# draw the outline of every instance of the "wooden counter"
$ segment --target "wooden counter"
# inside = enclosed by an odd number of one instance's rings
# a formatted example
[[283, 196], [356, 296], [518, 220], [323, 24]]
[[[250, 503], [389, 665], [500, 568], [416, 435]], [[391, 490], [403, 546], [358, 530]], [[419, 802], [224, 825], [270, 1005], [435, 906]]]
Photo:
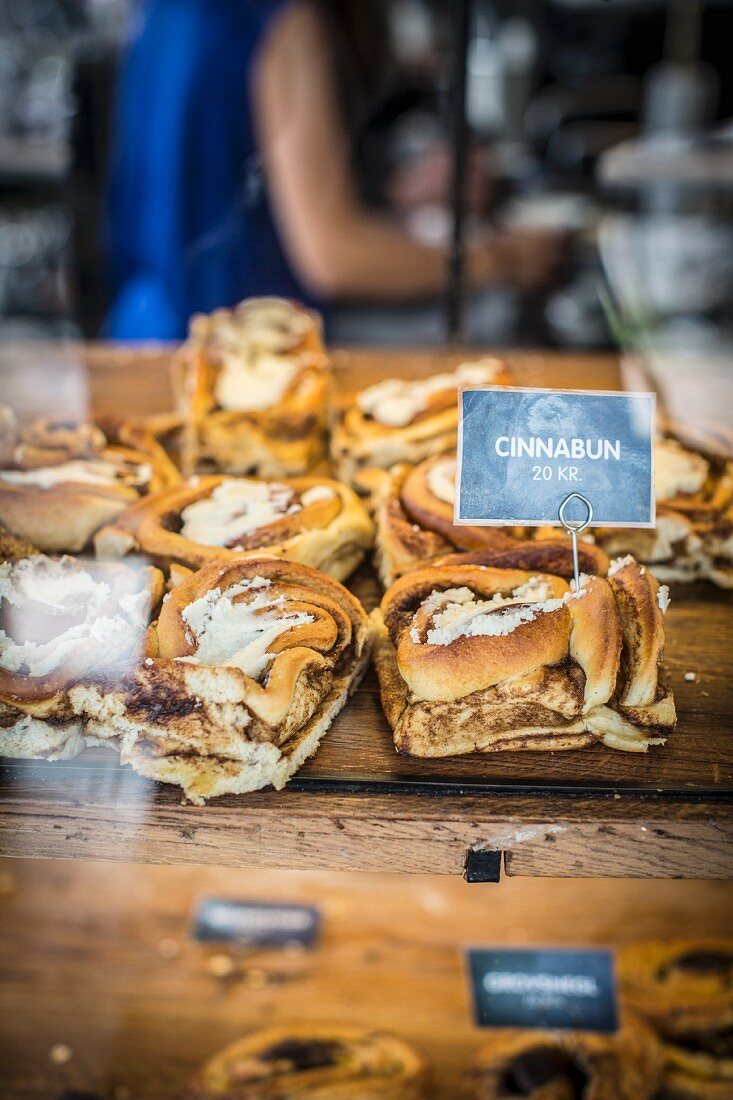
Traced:
[[[141, 780], [103, 753], [61, 765], [9, 762], [0, 766], [0, 853], [7, 855], [242, 866], [313, 867], [462, 874], [468, 860], [471, 877], [488, 878], [496, 875], [575, 876], [730, 877], [733, 873], [733, 790], [730, 767], [733, 742], [733, 623], [730, 596], [706, 586], [675, 590], [670, 619], [668, 665], [681, 710], [676, 746], [642, 758], [599, 750], [596, 782], [590, 757], [576, 752], [578, 779], [542, 786], [535, 775], [545, 754], [496, 754], [533, 756], [532, 768], [497, 785], [471, 783], [469, 758], [448, 782], [436, 783], [428, 770], [399, 762], [374, 726], [376, 709], [368, 682], [338, 721], [322, 750], [284, 792], [217, 799], [204, 808], [182, 805], [179, 790]], [[172, 350], [97, 347], [23, 348], [14, 358], [5, 347], [0, 353], [4, 397], [30, 413], [53, 410], [74, 415], [86, 410], [134, 414], [163, 412], [170, 407], [167, 366]], [[611, 357], [516, 353], [506, 356], [520, 385], [612, 389], [620, 385], [616, 360]], [[445, 352], [394, 352], [374, 350], [336, 353], [337, 383], [345, 391], [389, 375], [417, 377], [449, 365]], [[349, 749], [376, 737], [383, 739], [368, 761], [355, 749], [352, 762]], [[558, 772], [558, 754], [546, 757], [548, 778]], [[694, 684], [684, 680], [689, 669], [697, 674]], [[495, 771], [508, 771], [504, 758]]]
[[[434, 1068], [432, 1100], [454, 1100], [456, 1078], [486, 1034], [473, 1027], [463, 951], [466, 946], [620, 946], [639, 938], [728, 933], [733, 887], [728, 883], [513, 881], [498, 889], [428, 876], [360, 875], [126, 866], [35, 861], [0, 862], [0, 918], [4, 930], [0, 950], [0, 1065], [4, 1100], [179, 1100], [184, 1083], [203, 1060], [253, 1027], [288, 1021], [338, 1021], [391, 1030], [413, 1044]], [[316, 904], [322, 910], [322, 939], [313, 951], [274, 950], [252, 953], [191, 938], [191, 911], [202, 897]], [[50, 1051], [66, 1047], [67, 1063], [53, 1064]]]

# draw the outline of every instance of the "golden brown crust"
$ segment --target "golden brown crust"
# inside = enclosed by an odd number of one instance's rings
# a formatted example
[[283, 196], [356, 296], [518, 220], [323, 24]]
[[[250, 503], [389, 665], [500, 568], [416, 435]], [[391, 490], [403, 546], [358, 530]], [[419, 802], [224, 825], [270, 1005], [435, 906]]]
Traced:
[[571, 630], [569, 644], [569, 654], [582, 670], [585, 676], [583, 712], [587, 712], [595, 706], [604, 704], [614, 694], [621, 658], [623, 639], [620, 615], [608, 580], [598, 577], [585, 578], [582, 598], [569, 601], [568, 605], [571, 621]]
[[[189, 338], [173, 364], [173, 384], [178, 412], [182, 419], [181, 454], [184, 473], [219, 472], [275, 477], [301, 474], [313, 468], [325, 452], [326, 412], [331, 383], [329, 362], [322, 345], [320, 317], [295, 303], [277, 299], [248, 299], [233, 310], [218, 310], [192, 319]], [[273, 404], [246, 409], [224, 407], [217, 393], [224, 369], [240, 363], [243, 371], [267, 355], [269, 371], [287, 371], [287, 382]], [[259, 312], [262, 322], [253, 327], [250, 320]], [[243, 375], [242, 389], [255, 384]]]
[[370, 649], [369, 623], [361, 605], [342, 585], [322, 573], [296, 563], [262, 557], [213, 562], [180, 580], [164, 600], [159, 618], [148, 631], [147, 656], [132, 675], [93, 691], [74, 691], [72, 701], [97, 736], [116, 738], [124, 761], [143, 774], [181, 785], [194, 802], [226, 792], [240, 793], [273, 784], [279, 789], [316, 748], [363, 671]]
[[624, 949], [619, 958], [619, 972], [623, 996], [628, 1004], [651, 1024], [663, 1040], [665, 1061], [665, 1094], [680, 1100], [723, 1100], [733, 1092], [733, 939], [700, 938], [686, 940], [641, 942]]
[[658, 684], [658, 668], [663, 658], [665, 637], [663, 613], [660, 604], [660, 586], [650, 571], [638, 565], [632, 558], [614, 570], [609, 578], [620, 613], [624, 642], [624, 656], [620, 703], [628, 707], [642, 707], [652, 704], [656, 696]]
[[685, 459], [693, 472], [702, 469], [703, 474], [696, 487], [677, 488], [673, 482], [657, 486], [657, 520], [655, 529], [597, 529], [596, 534], [599, 542], [612, 558], [629, 554], [651, 566], [659, 580], [686, 582], [707, 579], [724, 588], [733, 588], [733, 445], [729, 433], [722, 431], [706, 431], [671, 423], [656, 446], [657, 463], [662, 456], [660, 449], [670, 448], [684, 468]]
[[[339, 478], [351, 483], [368, 467], [387, 469], [400, 462], [415, 464], [432, 455], [441, 454], [456, 445], [458, 420], [457, 391], [460, 379], [455, 376], [442, 388], [427, 394], [423, 407], [404, 424], [392, 425], [380, 421], [360, 407], [360, 394], [351, 394], [342, 398], [336, 406], [331, 427], [331, 455]], [[475, 364], [457, 364], [457, 370], [485, 365], [491, 376], [491, 384], [509, 385], [513, 380], [505, 364], [498, 360], [484, 359]]]
[[[166, 569], [176, 564], [196, 568], [215, 560], [232, 560], [264, 553], [318, 568], [342, 581], [355, 569], [372, 543], [373, 528], [365, 507], [352, 490], [330, 479], [310, 477], [292, 478], [270, 483], [213, 476], [193, 478], [170, 490], [147, 498], [121, 514], [114, 525], [104, 529], [95, 540], [96, 553], [102, 557], [120, 556], [133, 550], [142, 551]], [[236, 536], [233, 546], [209, 545], [193, 541], [182, 532], [182, 513], [193, 504], [212, 499], [220, 488], [237, 488], [259, 490], [267, 485], [272, 492], [287, 496], [287, 510], [251, 530]], [[305, 494], [315, 491], [313, 502]]]
[[[578, 748], [597, 740], [620, 750], [642, 751], [661, 740], [677, 721], [671, 692], [659, 681], [657, 660], [644, 664], [644, 689], [654, 688], [647, 702], [639, 700], [638, 639], [649, 635], [647, 626], [626, 626], [625, 620], [638, 613], [643, 621], [653, 614], [652, 604], [661, 618], [655, 592], [643, 567], [627, 562], [616, 589], [602, 577], [585, 578], [577, 595], [561, 577], [463, 564], [424, 568], [404, 575], [387, 590], [375, 618], [375, 658], [383, 707], [399, 752], [419, 756], [441, 756], [515, 748], [533, 749]], [[654, 617], [655, 641], [663, 646], [663, 628]]]
[[[0, 566], [0, 627], [3, 633], [4, 650], [0, 657], [0, 702], [32, 716], [44, 718], [70, 716], [69, 690], [79, 682], [121, 675], [141, 658], [148, 618], [163, 596], [163, 578], [157, 569], [108, 563], [81, 562], [68, 557], [57, 560], [38, 555]], [[32, 656], [25, 653], [29, 648], [36, 656], [37, 664], [31, 664]]]
[[[440, 454], [427, 459], [411, 469], [400, 464], [378, 478], [373, 471], [364, 471], [358, 482], [370, 491], [376, 527], [376, 550], [378, 571], [385, 586], [406, 572], [432, 563], [438, 566], [464, 563], [500, 567], [514, 567], [571, 577], [573, 573], [572, 550], [564, 534], [552, 529], [477, 527], [453, 524], [453, 504], [440, 498], [431, 491], [431, 472], [455, 461], [452, 454]], [[582, 572], [605, 575], [610, 561], [604, 551], [582, 539], [579, 545], [579, 565]]]
[[582, 1097], [586, 1100], [651, 1100], [655, 1095], [661, 1078], [662, 1058], [659, 1046], [652, 1032], [636, 1018], [626, 1018], [619, 1032], [609, 1035], [587, 1032], [551, 1032], [498, 1030], [492, 1033], [465, 1072], [459, 1094], [460, 1100], [494, 1100], [511, 1095], [520, 1095], [532, 1100], [571, 1100]]
[[[144, 427], [131, 421], [105, 417], [94, 423], [58, 422], [51, 420], [37, 421], [22, 429], [12, 428], [12, 443], [8, 443], [11, 428], [5, 425], [5, 455], [0, 472], [0, 521], [9, 531], [47, 553], [81, 552], [88, 545], [94, 534], [147, 492], [156, 492], [179, 482], [178, 472], [158, 442]], [[102, 479], [92, 482], [76, 479], [70, 472], [68, 480], [55, 480], [54, 468], [103, 470]], [[46, 471], [53, 480], [47, 485], [12, 479], [32, 475], [34, 470]]]
[[408, 1045], [391, 1035], [342, 1025], [308, 1024], [262, 1029], [234, 1043], [212, 1058], [203, 1068], [187, 1092], [188, 1100], [287, 1100], [301, 1096], [316, 1100], [420, 1100], [425, 1094], [426, 1073], [421, 1059]]

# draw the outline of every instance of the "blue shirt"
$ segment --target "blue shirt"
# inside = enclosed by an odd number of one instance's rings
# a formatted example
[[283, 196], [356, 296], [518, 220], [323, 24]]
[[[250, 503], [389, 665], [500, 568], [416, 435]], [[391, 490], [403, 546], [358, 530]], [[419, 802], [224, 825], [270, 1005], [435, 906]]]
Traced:
[[268, 201], [254, 133], [250, 87], [252, 62], [264, 35], [289, 0], [145, 0], [137, 14], [137, 24], [121, 66], [115, 115], [107, 220], [112, 299], [107, 335], [117, 339], [183, 338], [191, 313], [230, 305], [251, 295], [280, 295], [308, 301], [283, 252]]

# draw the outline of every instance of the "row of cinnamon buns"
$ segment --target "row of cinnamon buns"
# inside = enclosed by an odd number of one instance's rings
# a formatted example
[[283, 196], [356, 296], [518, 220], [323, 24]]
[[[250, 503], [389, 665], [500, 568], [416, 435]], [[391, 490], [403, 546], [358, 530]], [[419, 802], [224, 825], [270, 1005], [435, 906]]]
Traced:
[[[733, 1019], [733, 944], [728, 940], [637, 943], [619, 953], [619, 973], [622, 1006], [621, 1027], [614, 1033], [490, 1030], [456, 1086], [456, 1100], [495, 1100], [513, 1096], [539, 1100], [728, 1100], [733, 1090], [733, 1058], [730, 1036]], [[190, 1100], [349, 1100], [421, 1100], [430, 1095], [429, 1071], [419, 1054], [407, 1043], [391, 1035], [341, 1025], [305, 1024], [293, 1027], [273, 1027], [250, 1034], [214, 1056], [197, 1075], [187, 1094]]]
[[[558, 530], [459, 528], [452, 524], [457, 426], [457, 391], [460, 386], [506, 385], [514, 380], [504, 364], [493, 358], [455, 364], [451, 371], [413, 380], [385, 379], [357, 393], [332, 400], [332, 374], [316, 314], [290, 302], [268, 298], [249, 300], [234, 308], [192, 318], [189, 337], [173, 361], [179, 463], [185, 476], [218, 474], [283, 479], [324, 472], [328, 449], [337, 480], [367, 495], [377, 510], [377, 543], [383, 580], [387, 583], [408, 566], [456, 551], [511, 548], [510, 539], [546, 543]], [[158, 443], [142, 426], [107, 421], [94, 427], [43, 422], [18, 431], [8, 411], [0, 419], [0, 522], [46, 551], [80, 552], [101, 528], [137, 499], [177, 483], [180, 475]], [[631, 553], [665, 582], [707, 578], [724, 587], [733, 587], [733, 444], [720, 434], [677, 429], [664, 431], [656, 441], [654, 458], [657, 523], [655, 530], [595, 530], [596, 561]]]
[[[645, 566], [626, 554], [612, 562], [595, 542], [582, 543], [580, 585], [572, 587], [570, 547], [554, 533], [458, 527], [452, 525], [453, 458], [445, 452], [456, 432], [456, 386], [462, 381], [503, 380], [499, 365], [483, 362], [419, 383], [382, 382], [346, 407], [332, 437], [338, 466], [359, 488], [316, 474], [270, 478], [194, 473], [184, 479], [157, 440], [142, 426], [108, 419], [92, 424], [43, 422], [19, 428], [9, 411], [0, 419], [0, 524], [5, 529], [0, 568], [0, 751], [9, 756], [71, 757], [89, 744], [112, 744], [142, 774], [180, 784], [192, 799], [282, 785], [315, 749], [365, 669], [372, 646], [385, 711], [398, 751], [420, 757], [507, 749], [572, 749], [596, 742], [636, 752], [663, 741], [675, 723], [674, 701], [661, 673], [667, 591]], [[279, 359], [303, 361], [307, 377], [325, 369], [316, 321], [300, 308], [269, 300], [195, 320], [189, 343], [176, 361], [181, 394], [226, 394], [255, 392], [260, 371], [273, 393]], [[181, 453], [189, 466], [232, 465], [210, 436], [202, 458], [200, 425], [227, 425], [226, 439], [243, 453], [256, 437], [246, 425], [263, 409], [226, 409], [208, 404], [197, 421], [186, 419]], [[386, 592], [370, 616], [343, 584], [372, 547]], [[296, 368], [276, 407], [283, 434], [301, 424], [289, 397], [305, 408]], [[219, 375], [247, 371], [247, 385]], [[377, 466], [410, 456], [417, 465]]]
[[[676, 722], [673, 698], [661, 674], [667, 589], [630, 557], [611, 564], [608, 577], [584, 575], [577, 590], [558, 574], [487, 564], [449, 564], [410, 571], [392, 585], [370, 617], [353, 594], [331, 575], [289, 557], [287, 545], [219, 554], [194, 569], [155, 553], [111, 561], [47, 556], [8, 534], [0, 541], [0, 751], [9, 757], [69, 758], [89, 744], [111, 744], [141, 774], [181, 785], [191, 800], [273, 786], [279, 789], [314, 750], [364, 672], [372, 643], [384, 708], [399, 752], [426, 757], [505, 749], [571, 749], [599, 740], [615, 749], [638, 751], [663, 741]], [[296, 548], [312, 534], [310, 528], [288, 538]], [[342, 570], [344, 555], [330, 553], [331, 568]]]

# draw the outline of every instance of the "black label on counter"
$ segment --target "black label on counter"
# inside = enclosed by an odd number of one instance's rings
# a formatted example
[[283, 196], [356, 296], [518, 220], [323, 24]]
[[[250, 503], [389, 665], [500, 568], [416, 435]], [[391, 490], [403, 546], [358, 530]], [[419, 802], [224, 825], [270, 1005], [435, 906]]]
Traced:
[[193, 934], [196, 939], [203, 941], [220, 941], [245, 943], [260, 946], [281, 946], [292, 942], [309, 948], [316, 942], [320, 928], [320, 914], [317, 908], [292, 904], [245, 901], [215, 898], [207, 898], [200, 903], [195, 913]]
[[617, 1015], [613, 958], [607, 950], [497, 949], [481, 949], [467, 951], [476, 1020], [477, 1026], [499, 1028], [560, 1029], [611, 1032], [617, 1029]]

